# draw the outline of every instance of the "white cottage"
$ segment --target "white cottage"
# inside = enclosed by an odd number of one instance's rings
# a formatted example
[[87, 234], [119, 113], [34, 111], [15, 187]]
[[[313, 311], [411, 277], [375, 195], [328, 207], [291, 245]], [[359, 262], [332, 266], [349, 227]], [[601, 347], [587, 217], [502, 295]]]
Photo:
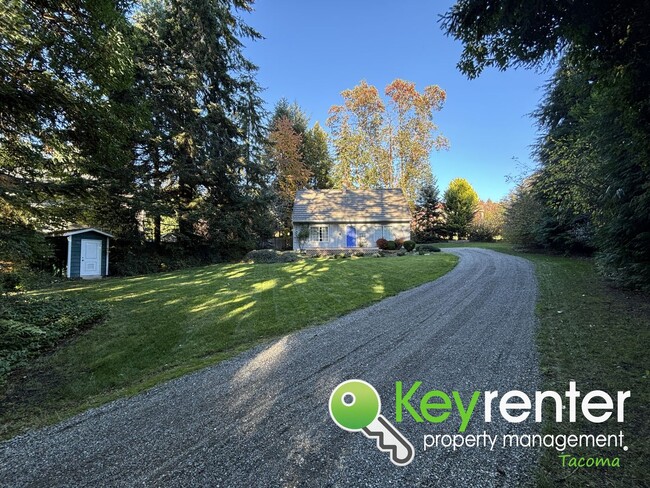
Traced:
[[402, 190], [398, 189], [354, 190], [347, 189], [339, 190], [302, 190], [297, 192], [293, 208], [293, 247], [296, 251], [301, 248], [298, 236], [302, 229], [308, 229], [310, 235], [302, 247], [305, 250], [329, 250], [376, 249], [376, 241], [381, 238], [392, 240], [399, 238], [406, 240], [410, 239], [410, 211]]

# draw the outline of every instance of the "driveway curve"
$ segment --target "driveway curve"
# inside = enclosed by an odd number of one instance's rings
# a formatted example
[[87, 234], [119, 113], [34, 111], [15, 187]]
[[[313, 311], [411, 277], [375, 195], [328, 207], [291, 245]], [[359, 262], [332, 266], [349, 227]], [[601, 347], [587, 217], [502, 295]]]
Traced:
[[[266, 487], [271, 486], [520, 486], [529, 484], [538, 453], [529, 449], [450, 448], [438, 447], [423, 451], [422, 442], [425, 434], [457, 434], [460, 421], [455, 413], [443, 424], [417, 423], [409, 416], [400, 424], [395, 423], [395, 381], [402, 381], [405, 387], [422, 380], [418, 398], [427, 390], [458, 391], [466, 404], [473, 392], [521, 390], [530, 394], [538, 389], [539, 375], [534, 338], [537, 326], [535, 317], [536, 283], [533, 266], [528, 260], [483, 249], [461, 248], [446, 250], [461, 257], [457, 266], [443, 277], [317, 327], [309, 328], [256, 348], [230, 360], [161, 385], [135, 397], [116, 401], [89, 411], [57, 425], [29, 433], [0, 444], [0, 486], [172, 486]], [[328, 418], [329, 393], [339, 382], [358, 377], [374, 385], [383, 398], [382, 413], [415, 445], [416, 459], [407, 467], [394, 467], [366, 436], [341, 430]], [[497, 413], [490, 424], [483, 422], [482, 402], [464, 434], [532, 433], [537, 428], [534, 423], [506, 424]]]

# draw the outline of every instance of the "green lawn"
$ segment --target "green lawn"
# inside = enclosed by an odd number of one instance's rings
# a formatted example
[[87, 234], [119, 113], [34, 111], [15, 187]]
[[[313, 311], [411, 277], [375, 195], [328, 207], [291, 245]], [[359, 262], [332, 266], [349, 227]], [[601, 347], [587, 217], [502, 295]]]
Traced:
[[72, 294], [111, 305], [111, 318], [38, 360], [30, 367], [16, 372], [11, 377], [5, 392], [0, 392], [0, 437], [7, 438], [25, 429], [58, 421], [75, 413], [119, 397], [134, 394], [160, 382], [217, 362], [258, 343], [307, 326], [319, 323], [439, 277], [452, 269], [458, 260], [454, 255], [439, 254], [393, 258], [312, 259], [286, 264], [227, 264], [131, 278], [116, 278], [90, 282], [77, 281], [60, 287], [33, 293], [42, 295]]
[[[540, 321], [538, 339], [544, 390], [566, 391], [570, 380], [575, 380], [580, 391], [584, 392], [599, 389], [615, 394], [619, 390], [631, 390], [632, 396], [625, 404], [625, 422], [621, 424], [609, 421], [605, 424], [593, 424], [583, 421], [574, 424], [547, 422], [543, 424], [543, 432], [550, 434], [601, 433], [605, 428], [608, 433], [624, 432], [629, 451], [624, 452], [619, 449], [601, 449], [600, 456], [620, 456], [621, 468], [584, 468], [575, 470], [561, 465], [561, 461], [553, 450], [545, 449], [538, 474], [538, 484], [543, 487], [562, 486], [568, 487], [635, 486], [647, 486], [648, 460], [650, 453], [650, 430], [648, 421], [650, 400], [648, 381], [650, 374], [650, 302], [648, 295], [622, 291], [611, 288], [598, 276], [592, 260], [515, 252], [507, 243], [445, 243], [438, 247], [470, 246], [486, 248], [521, 256], [534, 262], [540, 290], [537, 311]], [[593, 456], [599, 454], [593, 449], [568, 449], [567, 453]], [[550, 409], [543, 418], [553, 419]]]
[[[435, 278], [450, 270], [457, 260], [451, 255], [437, 253], [430, 256], [376, 259], [315, 260], [279, 265], [220, 265], [141, 277], [76, 283], [39, 293], [75, 293], [111, 305], [111, 318], [14, 376], [4, 396], [0, 398], [1, 437], [9, 437], [28, 427], [54, 422], [74, 413], [118, 397], [133, 394], [162, 381], [221, 360], [264, 340], [325, 320]], [[545, 422], [543, 432], [557, 434], [584, 433], [623, 430], [630, 451], [603, 449], [601, 455], [620, 455], [621, 468], [597, 468], [573, 470], [563, 466], [553, 450], [545, 449], [538, 474], [539, 486], [642, 486], [646, 476], [650, 434], [647, 420], [650, 401], [648, 390], [650, 335], [650, 301], [647, 296], [611, 289], [597, 275], [591, 260], [514, 252], [508, 244], [445, 243], [439, 247], [478, 246], [521, 256], [535, 263], [540, 290], [537, 312], [541, 322], [538, 337], [544, 390], [566, 391], [569, 380], [575, 380], [580, 390], [631, 391], [633, 396], [626, 402], [625, 423], [590, 424]]]

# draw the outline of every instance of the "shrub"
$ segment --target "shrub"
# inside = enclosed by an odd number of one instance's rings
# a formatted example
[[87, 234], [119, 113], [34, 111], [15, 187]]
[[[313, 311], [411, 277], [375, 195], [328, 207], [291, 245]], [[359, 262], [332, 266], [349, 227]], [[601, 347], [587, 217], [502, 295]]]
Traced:
[[481, 222], [471, 223], [469, 229], [469, 240], [473, 242], [493, 242], [498, 234], [498, 229], [488, 223]]
[[264, 264], [296, 262], [300, 257], [295, 253], [290, 251], [282, 252], [270, 249], [263, 249], [259, 250], [254, 250], [247, 253], [242, 261], [249, 263]]
[[391, 251], [396, 250], [397, 248], [396, 242], [392, 240], [388, 241], [387, 240], [386, 248], [384, 249]]
[[402, 256], [406, 255], [406, 250], [402, 248], [402, 249], [397, 250], [397, 251], [396, 255], [398, 256]]
[[111, 247], [110, 275], [129, 276], [154, 273], [211, 264], [220, 260], [219, 256], [202, 247], [197, 247], [191, 251], [185, 249], [178, 243], [163, 243], [159, 246], [149, 243], [137, 245], [123, 241], [116, 241], [115, 246]]
[[20, 274], [16, 272], [0, 272], [0, 293], [4, 291], [13, 291], [17, 290], [20, 286], [22, 280]]
[[542, 249], [564, 253], [590, 254], [595, 251], [595, 241], [596, 229], [589, 214], [567, 215], [557, 215], [549, 208], [545, 206], [542, 200], [529, 189], [519, 188], [511, 198], [507, 208], [503, 234], [505, 239], [519, 246], [531, 249]]
[[352, 254], [356, 257], [364, 257], [365, 255], [366, 254], [362, 251], [356, 251]]
[[287, 252], [283, 252], [281, 257], [280, 258], [280, 262], [282, 263], [286, 263], [295, 262], [303, 258], [294, 252], [290, 251], [285, 251]]
[[410, 252], [414, 250], [416, 245], [414, 241], [410, 240], [406, 240], [403, 244], [404, 247], [407, 252]]
[[439, 252], [442, 250], [441, 249], [430, 244], [421, 244], [417, 245], [417, 251], [421, 254], [429, 252]]
[[300, 227], [300, 229], [297, 234], [297, 237], [299, 245], [301, 252], [304, 248], [304, 247], [310, 236], [310, 232], [308, 226], [305, 225]]
[[85, 299], [58, 296], [39, 298], [14, 295], [0, 298], [0, 382], [7, 373], [33, 356], [53, 346], [62, 339], [77, 331], [104, 320], [110, 311], [106, 305]]
[[538, 198], [533, 195], [529, 189], [521, 185], [511, 197], [506, 209], [505, 220], [503, 231], [503, 237], [509, 242], [525, 248], [534, 249], [543, 247], [537, 231], [541, 226], [546, 214], [545, 208]]
[[32, 290], [48, 287], [55, 283], [65, 280], [61, 275], [53, 270], [49, 272], [42, 270], [24, 267], [21, 267], [13, 271], [7, 273], [0, 269], [0, 293], [9, 292]]
[[406, 239], [400, 238], [396, 239], [395, 238], [396, 250], [400, 250], [402, 247], [405, 240]]
[[386, 250], [387, 249], [387, 245], [389, 241], [383, 238], [381, 238], [376, 241], [376, 243], [378, 248], [382, 250]]

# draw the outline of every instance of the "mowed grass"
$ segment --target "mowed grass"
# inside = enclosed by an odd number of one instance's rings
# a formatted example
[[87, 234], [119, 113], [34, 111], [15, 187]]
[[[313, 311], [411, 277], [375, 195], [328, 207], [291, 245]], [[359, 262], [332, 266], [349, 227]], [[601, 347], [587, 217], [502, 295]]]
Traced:
[[0, 438], [9, 438], [25, 429], [54, 422], [116, 398], [134, 394], [163, 381], [220, 361], [261, 342], [327, 320], [442, 276], [455, 266], [457, 257], [438, 253], [430, 256], [410, 256], [395, 258], [310, 259], [288, 264], [224, 264], [154, 275], [87, 282], [81, 281], [34, 294], [72, 294], [108, 304], [111, 308], [110, 318], [11, 376], [4, 392], [0, 393]]
[[563, 423], [554, 423], [553, 406], [550, 401], [544, 413], [543, 434], [559, 435], [601, 433], [617, 434], [623, 430], [628, 451], [617, 448], [567, 448], [566, 453], [578, 456], [620, 457], [620, 468], [576, 468], [563, 467], [557, 451], [544, 448], [537, 478], [540, 487], [616, 487], [649, 486], [648, 470], [650, 454], [650, 425], [648, 421], [650, 400], [648, 384], [650, 374], [650, 297], [646, 294], [617, 290], [607, 285], [598, 275], [592, 260], [516, 252], [506, 243], [481, 244], [477, 243], [445, 243], [439, 247], [469, 246], [486, 248], [521, 256], [535, 263], [540, 293], [536, 310], [541, 323], [537, 338], [544, 389], [562, 393], [567, 390], [569, 381], [574, 380], [583, 394], [593, 390], [604, 390], [615, 398], [617, 391], [631, 391], [631, 398], [625, 402], [625, 421], [621, 424], [612, 419], [603, 424], [593, 424], [584, 420], [578, 402], [577, 423], [569, 423], [565, 410]]

